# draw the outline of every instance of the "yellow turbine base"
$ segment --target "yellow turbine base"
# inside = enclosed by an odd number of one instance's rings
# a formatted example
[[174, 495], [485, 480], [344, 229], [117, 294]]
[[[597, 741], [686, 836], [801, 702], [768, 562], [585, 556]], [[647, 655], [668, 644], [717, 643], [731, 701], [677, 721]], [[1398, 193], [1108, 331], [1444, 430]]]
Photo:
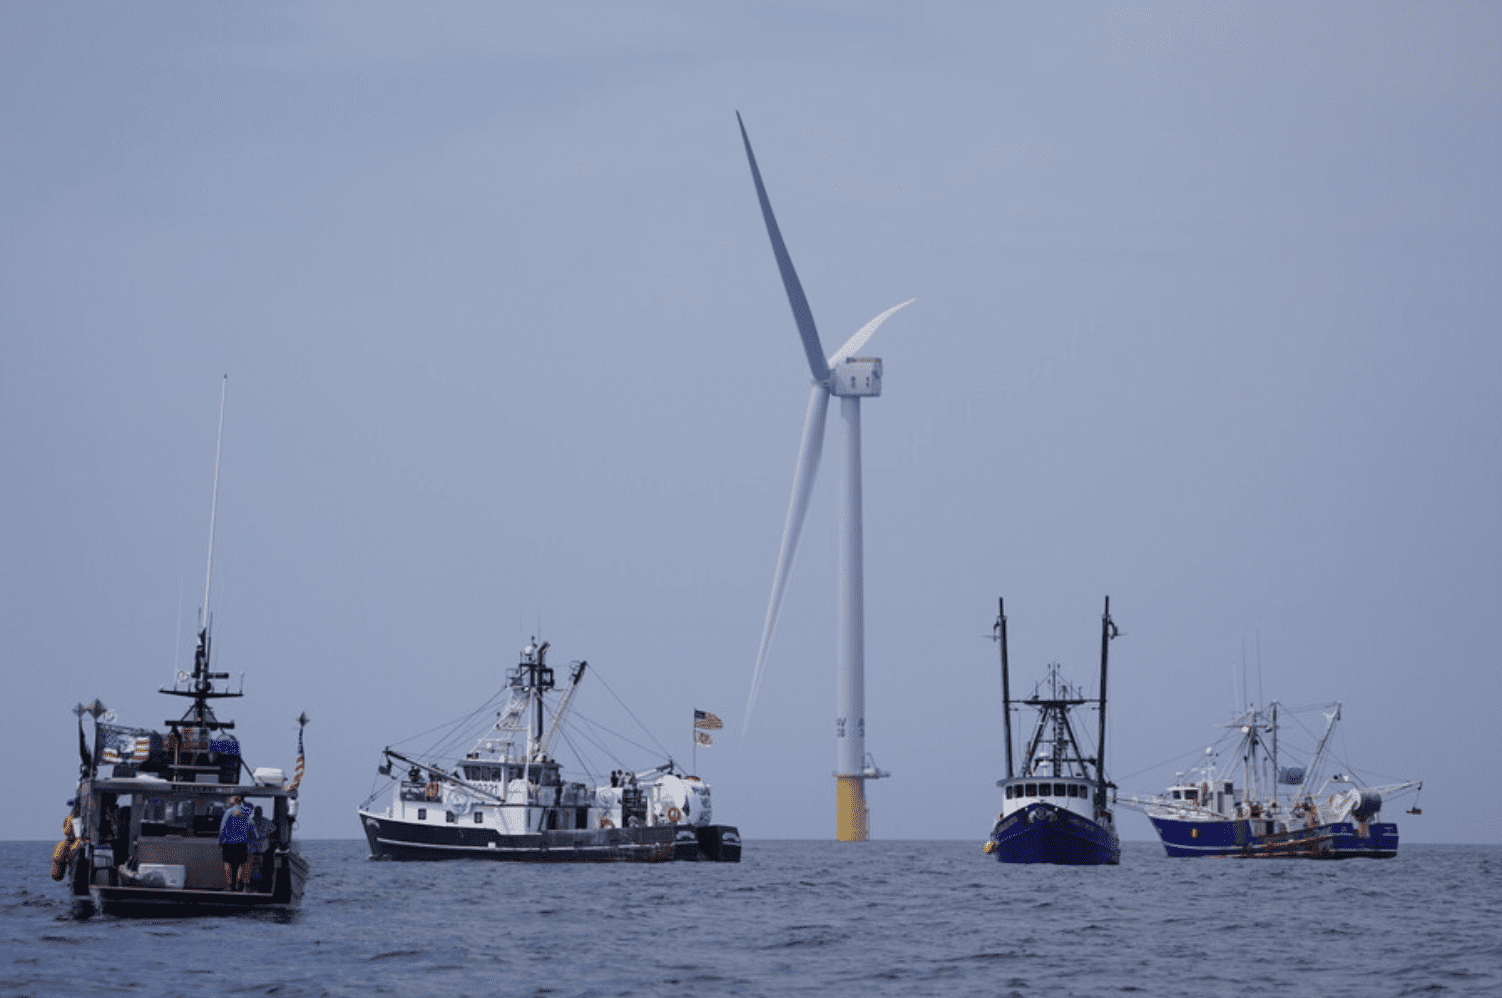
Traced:
[[868, 837], [868, 814], [864, 792], [864, 776], [837, 776], [837, 841], [866, 841]]

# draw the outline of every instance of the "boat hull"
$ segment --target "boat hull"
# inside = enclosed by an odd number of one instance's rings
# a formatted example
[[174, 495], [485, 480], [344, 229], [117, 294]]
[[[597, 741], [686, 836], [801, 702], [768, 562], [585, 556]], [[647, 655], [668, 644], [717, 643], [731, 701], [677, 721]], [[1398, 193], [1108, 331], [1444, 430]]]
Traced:
[[741, 844], [737, 828], [723, 825], [661, 825], [627, 828], [552, 830], [508, 836], [493, 829], [415, 823], [363, 811], [359, 812], [373, 858], [406, 861], [465, 859], [526, 862], [661, 862], [684, 861], [740, 862]]
[[86, 892], [93, 908], [83, 914], [98, 912], [119, 917], [183, 917], [238, 914], [254, 911], [289, 911], [300, 907], [309, 870], [307, 862], [296, 852], [288, 852], [278, 857], [277, 872], [270, 892], [213, 890], [117, 884], [89, 884]]
[[1063, 865], [1117, 865], [1120, 860], [1119, 839], [1113, 829], [1061, 808], [1045, 803], [1027, 805], [998, 821], [991, 836], [992, 854], [1002, 863], [1045, 863]]
[[1396, 823], [1372, 822], [1368, 823], [1338, 822], [1282, 832], [1268, 832], [1269, 822], [1260, 819], [1188, 820], [1149, 815], [1169, 857], [1224, 856], [1251, 858], [1391, 858], [1396, 856], [1399, 838]]

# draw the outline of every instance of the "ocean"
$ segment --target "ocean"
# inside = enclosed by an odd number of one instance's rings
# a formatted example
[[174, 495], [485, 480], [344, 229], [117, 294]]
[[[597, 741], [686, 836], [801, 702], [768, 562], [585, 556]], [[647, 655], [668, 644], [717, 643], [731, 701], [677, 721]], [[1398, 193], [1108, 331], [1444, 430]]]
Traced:
[[1502, 847], [1403, 845], [1397, 859], [1344, 861], [1168, 859], [1156, 843], [1125, 842], [1120, 867], [1004, 866], [983, 855], [976, 841], [869, 842], [747, 841], [742, 864], [536, 865], [484, 862], [372, 863], [361, 840], [318, 840], [302, 844], [313, 869], [303, 907], [296, 914], [180, 919], [71, 919], [62, 886], [47, 877], [52, 842], [0, 842], [0, 996], [412, 995], [539, 996], [817, 995], [826, 998], [893, 996], [1247, 996], [1502, 996]]

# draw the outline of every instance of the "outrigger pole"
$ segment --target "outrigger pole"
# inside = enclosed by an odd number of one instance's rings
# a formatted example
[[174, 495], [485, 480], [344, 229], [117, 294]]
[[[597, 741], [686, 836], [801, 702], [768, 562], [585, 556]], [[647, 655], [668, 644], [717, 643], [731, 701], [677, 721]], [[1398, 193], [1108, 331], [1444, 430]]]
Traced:
[[999, 641], [1004, 718], [1004, 734], [1006, 746], [1006, 776], [1009, 780], [1014, 776], [1013, 751], [1010, 715], [1009, 674], [1007, 636], [1007, 623], [1004, 611], [1004, 598], [998, 596], [998, 616], [993, 628], [993, 640]]
[[1108, 648], [1110, 640], [1118, 636], [1119, 632], [1111, 618], [1109, 608], [1109, 597], [1107, 594], [1102, 621], [1103, 627], [1102, 633], [1099, 701], [1099, 738], [1097, 748], [1097, 810], [1104, 809], [1106, 802], [1106, 779], [1104, 762], [1106, 751], [1106, 724]]

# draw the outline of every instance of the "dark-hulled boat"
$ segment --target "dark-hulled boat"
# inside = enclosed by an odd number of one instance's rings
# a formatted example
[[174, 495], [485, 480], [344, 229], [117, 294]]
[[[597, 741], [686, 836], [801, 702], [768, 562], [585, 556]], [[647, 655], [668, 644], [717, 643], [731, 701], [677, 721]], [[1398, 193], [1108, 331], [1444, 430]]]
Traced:
[[[81, 916], [102, 910], [105, 914], [151, 917], [292, 909], [300, 903], [309, 870], [293, 835], [303, 760], [300, 733], [297, 766], [290, 782], [281, 768], [250, 768], [232, 731], [235, 722], [218, 719], [210, 701], [243, 694], [214, 688], [227, 675], [209, 671], [210, 634], [201, 630], [195, 667], [186, 682], [160, 692], [193, 698], [184, 716], [166, 721], [166, 732], [118, 725], [98, 701], [78, 709], [82, 775], [70, 822], [77, 841], [70, 846], [65, 875]], [[265, 843], [243, 890], [226, 883], [219, 839], [220, 827], [234, 797], [257, 812]], [[93, 750], [85, 746], [83, 717], [94, 716]]]
[[[1007, 777], [996, 784], [1003, 791], [1002, 810], [983, 851], [1006, 863], [1046, 863], [1070, 865], [1104, 865], [1120, 863], [1120, 845], [1107, 795], [1115, 788], [1104, 776], [1104, 759], [1107, 667], [1109, 642], [1119, 633], [1111, 619], [1107, 597], [1102, 626], [1099, 698], [1090, 699], [1061, 679], [1058, 665], [1050, 665], [1046, 681], [1047, 695], [1042, 694], [1043, 684], [1026, 700], [1018, 701], [1037, 710], [1037, 722], [1024, 750], [1021, 767], [1014, 766], [1011, 721], [1012, 704], [1006, 640], [1006, 617], [1002, 600], [993, 633], [1000, 646], [1002, 675]], [[1092, 703], [1098, 707], [1099, 735], [1096, 756], [1087, 756], [1081, 749], [1070, 712]]]
[[[211, 704], [244, 693], [219, 687], [229, 674], [212, 671], [208, 581], [192, 673], [178, 672], [176, 684], [159, 692], [192, 701], [182, 717], [165, 720], [165, 730], [122, 726], [99, 701], [77, 708], [81, 779], [65, 825], [65, 837], [54, 852], [53, 877], [67, 882], [79, 916], [101, 910], [107, 914], [161, 916], [290, 909], [299, 905], [309, 870], [293, 836], [303, 764], [301, 728], [294, 776], [289, 781], [279, 768], [251, 768], [233, 731], [235, 722], [218, 718]], [[219, 841], [226, 810], [239, 802], [247, 808], [245, 820], [256, 828], [245, 873], [227, 879]], [[93, 718], [93, 746], [87, 744], [83, 717]], [[211, 581], [214, 512], [211, 505], [209, 559]], [[216, 444], [215, 493], [217, 497], [218, 457]], [[224, 397], [222, 392], [220, 414], [221, 441]]]

